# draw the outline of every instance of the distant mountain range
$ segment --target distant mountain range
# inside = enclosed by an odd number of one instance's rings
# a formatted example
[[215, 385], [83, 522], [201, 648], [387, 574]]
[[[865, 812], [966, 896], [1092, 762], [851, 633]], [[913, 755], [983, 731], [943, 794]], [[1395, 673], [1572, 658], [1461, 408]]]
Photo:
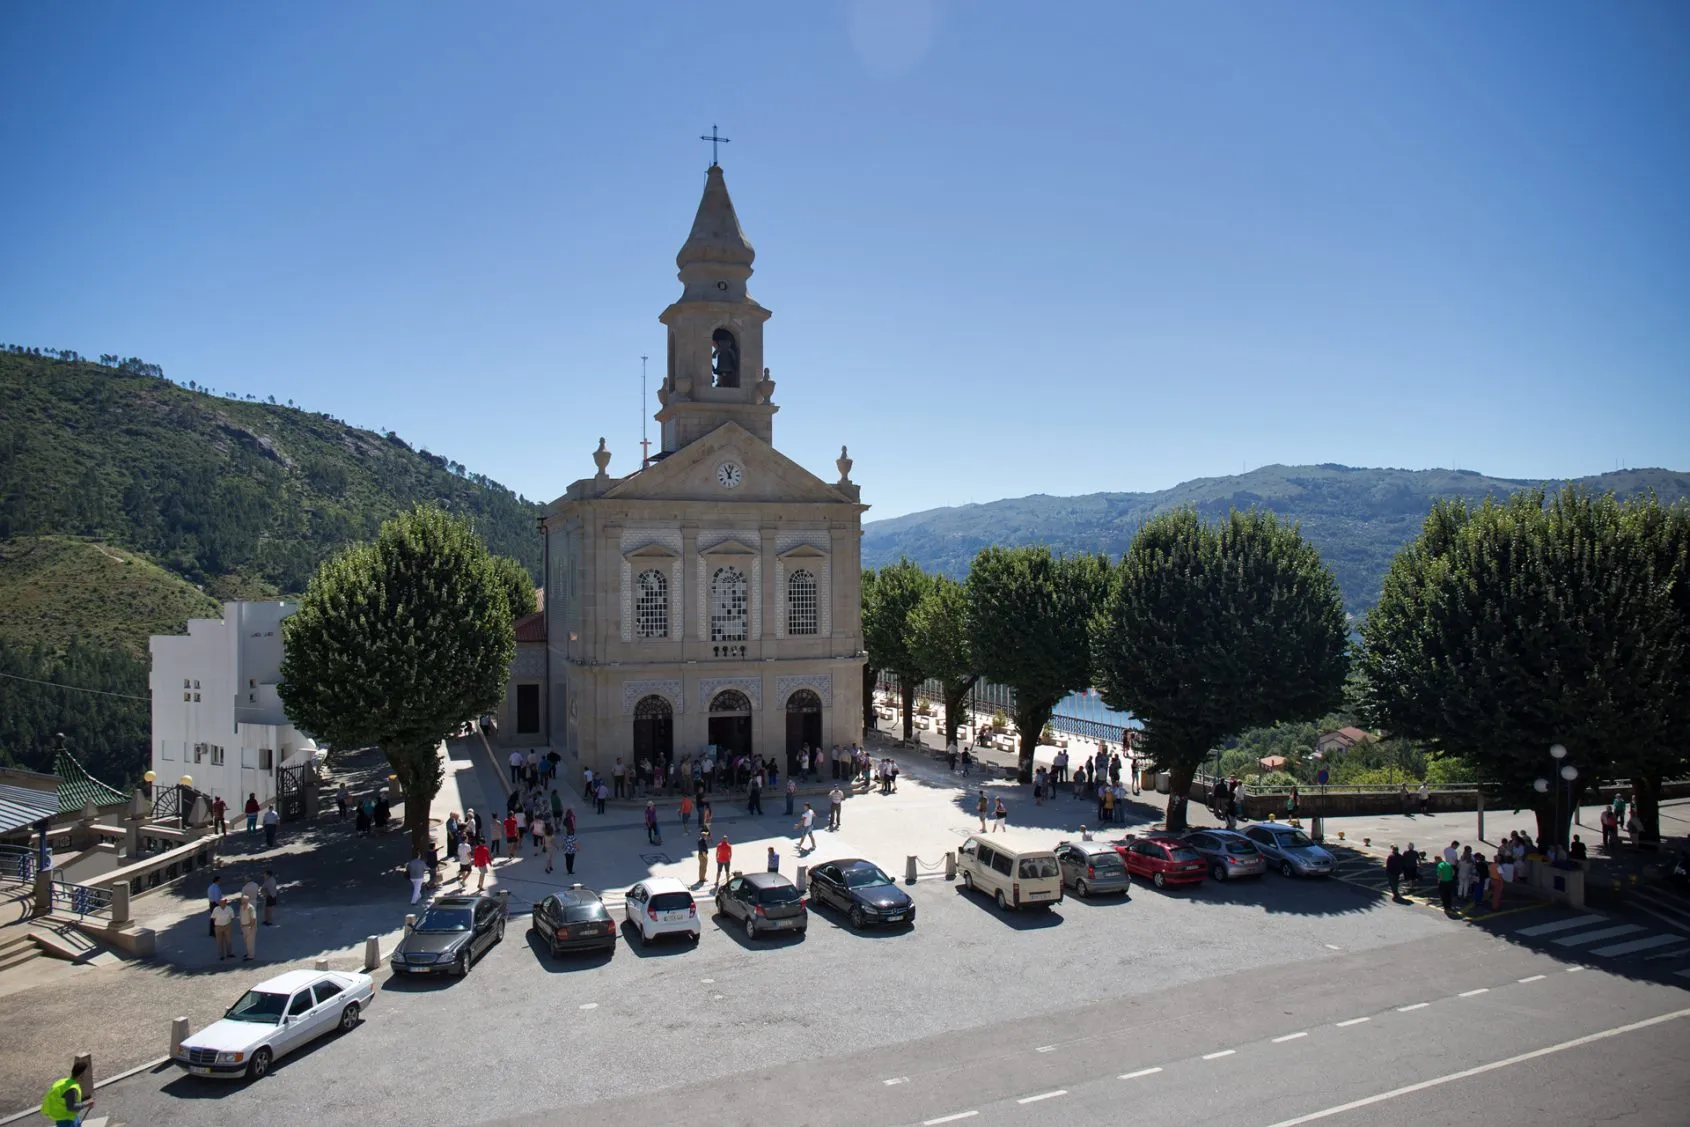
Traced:
[[[1324, 464], [1303, 466], [1268, 465], [1242, 475], [1196, 479], [1155, 493], [1098, 493], [1069, 497], [1041, 495], [925, 511], [865, 524], [862, 549], [864, 567], [878, 567], [906, 556], [927, 570], [962, 578], [981, 547], [1044, 544], [1059, 552], [1100, 551], [1118, 558], [1147, 517], [1184, 506], [1193, 506], [1207, 519], [1223, 517], [1233, 508], [1262, 507], [1298, 523], [1336, 573], [1348, 611], [1360, 615], [1375, 603], [1391, 560], [1402, 545], [1417, 534], [1435, 498], [1460, 497], [1475, 501], [1535, 486], [1557, 487], [1562, 483], [1488, 477], [1473, 471], [1374, 469]], [[1575, 484], [1627, 498], [1652, 491], [1666, 503], [1690, 497], [1690, 473], [1655, 468], [1626, 470], [1578, 479]]]

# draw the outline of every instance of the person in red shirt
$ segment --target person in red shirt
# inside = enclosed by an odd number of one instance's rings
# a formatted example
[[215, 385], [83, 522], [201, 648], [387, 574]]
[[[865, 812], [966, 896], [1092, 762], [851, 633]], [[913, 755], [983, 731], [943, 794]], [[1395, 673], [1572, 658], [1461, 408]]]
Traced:
[[491, 861], [491, 852], [484, 841], [476, 844], [473, 855], [473, 865], [478, 875], [478, 891], [483, 889]]
[[514, 813], [509, 813], [502, 824], [506, 843], [506, 852], [510, 859], [514, 860], [520, 858], [520, 832]]
[[226, 816], [227, 806], [225, 800], [219, 795], [213, 802], [212, 809], [214, 820], [214, 832], [218, 834], [227, 834]]
[[725, 837], [720, 840], [716, 848], [716, 857], [717, 865], [716, 886], [719, 887], [728, 878], [732, 855], [732, 846]]
[[257, 832], [258, 818], [261, 808], [254, 793], [249, 793], [249, 797], [244, 806], [244, 811], [246, 818], [246, 833], [250, 835]]

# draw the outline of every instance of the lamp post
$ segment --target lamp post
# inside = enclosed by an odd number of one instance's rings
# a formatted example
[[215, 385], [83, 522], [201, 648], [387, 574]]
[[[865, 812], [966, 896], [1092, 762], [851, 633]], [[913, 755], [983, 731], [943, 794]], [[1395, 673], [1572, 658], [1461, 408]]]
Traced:
[[[1566, 764], [1561, 767], [1560, 772], [1561, 777], [1566, 783], [1569, 807], [1573, 806], [1572, 786], [1579, 774], [1578, 769], [1570, 764]], [[1570, 849], [1570, 836], [1563, 841], [1564, 847]], [[1570, 825], [1566, 827], [1565, 833], [1570, 834]]]
[[[1558, 786], [1555, 792], [1556, 828], [1554, 838], [1555, 842], [1564, 844], [1563, 839], [1560, 805], [1561, 790]], [[1560, 773], [1559, 768], [1568, 753], [1567, 748], [1559, 742], [1550, 746], [1549, 753], [1557, 767], [1557, 773]], [[1554, 785], [1553, 778], [1550, 785]]]

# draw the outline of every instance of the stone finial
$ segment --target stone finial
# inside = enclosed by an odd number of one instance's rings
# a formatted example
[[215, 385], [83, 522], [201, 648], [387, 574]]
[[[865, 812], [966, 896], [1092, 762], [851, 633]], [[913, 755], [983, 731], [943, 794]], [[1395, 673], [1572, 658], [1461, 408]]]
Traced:
[[150, 805], [147, 801], [143, 792], [140, 788], [135, 788], [129, 801], [126, 811], [126, 816], [131, 819], [143, 819], [147, 817], [150, 811]]
[[840, 484], [850, 484], [849, 475], [854, 462], [848, 455], [848, 448], [842, 444], [840, 457], [835, 462], [840, 474]]
[[601, 436], [597, 449], [592, 455], [598, 471], [597, 476], [602, 477], [607, 476], [607, 468], [612, 456], [606, 445], [606, 439]]
[[770, 402], [776, 384], [770, 377], [770, 371], [766, 366], [763, 370], [763, 378], [755, 385], [756, 402], [760, 404]]
[[197, 794], [190, 810], [189, 824], [195, 828], [202, 829], [211, 823], [211, 810], [204, 793]]

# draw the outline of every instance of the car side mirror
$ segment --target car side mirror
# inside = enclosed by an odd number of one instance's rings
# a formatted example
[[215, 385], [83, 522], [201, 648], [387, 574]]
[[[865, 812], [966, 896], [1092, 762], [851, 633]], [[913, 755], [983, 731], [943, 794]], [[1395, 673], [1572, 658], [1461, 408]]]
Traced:
[[284, 1015], [282, 1019], [282, 1025], [285, 1026], [291, 1024], [291, 1015]]

